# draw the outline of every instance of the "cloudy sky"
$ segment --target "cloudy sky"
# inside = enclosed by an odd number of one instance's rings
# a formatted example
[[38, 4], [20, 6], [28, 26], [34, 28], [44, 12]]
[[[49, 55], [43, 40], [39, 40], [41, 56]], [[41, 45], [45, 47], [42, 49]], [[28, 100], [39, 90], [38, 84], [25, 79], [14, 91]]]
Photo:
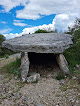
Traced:
[[80, 0], [0, 0], [0, 33], [5, 35], [4, 36], [8, 39], [13, 38], [19, 36], [21, 36], [23, 34], [33, 33], [37, 30], [40, 29], [53, 30], [57, 29], [60, 33], [61, 32], [67, 31], [68, 26], [72, 26], [73, 25], [76, 18], [76, 17], [80, 18]]

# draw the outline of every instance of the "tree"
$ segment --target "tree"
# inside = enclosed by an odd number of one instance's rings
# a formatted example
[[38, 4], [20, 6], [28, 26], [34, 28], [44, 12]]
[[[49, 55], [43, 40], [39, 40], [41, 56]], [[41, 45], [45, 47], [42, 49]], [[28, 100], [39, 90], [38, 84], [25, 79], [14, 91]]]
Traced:
[[0, 35], [0, 56], [2, 53], [2, 49], [1, 45], [4, 40], [6, 39], [1, 33]]
[[2, 42], [6, 40], [6, 39], [1, 33], [0, 35], [0, 57], [5, 57], [3, 56], [14, 54], [14, 52], [6, 48], [2, 48]]
[[41, 29], [37, 29], [39, 30], [35, 31], [35, 33], [53, 33], [55, 31], [49, 31]]
[[75, 23], [73, 27], [68, 27], [68, 32], [66, 33], [71, 34], [73, 35], [76, 30], [80, 29], [80, 19], [78, 18], [75, 19], [77, 20], [73, 23]]
[[1, 34], [0, 35], [0, 46], [1, 44], [6, 38]]

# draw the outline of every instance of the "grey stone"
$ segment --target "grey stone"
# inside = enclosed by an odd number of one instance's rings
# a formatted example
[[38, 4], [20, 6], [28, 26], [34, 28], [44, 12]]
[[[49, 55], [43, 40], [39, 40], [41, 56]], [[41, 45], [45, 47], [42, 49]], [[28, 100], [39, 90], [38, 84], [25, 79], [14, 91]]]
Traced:
[[68, 64], [63, 54], [59, 54], [57, 55], [56, 56], [57, 62], [60, 68], [66, 76], [67, 74], [68, 76], [69, 72]]
[[72, 76], [73, 81], [74, 80], [78, 78], [76, 76]]
[[22, 103], [25, 104], [27, 105], [25, 106], [28, 106], [28, 96], [26, 95], [25, 94], [22, 100]]
[[64, 80], [60, 80], [59, 84], [60, 82], [60, 85], [64, 85], [65, 83], [65, 81]]
[[80, 65], [76, 64], [76, 69], [80, 69]]
[[13, 97], [14, 95], [14, 98], [18, 99], [21, 98], [21, 93], [14, 93]]
[[26, 78], [26, 81], [29, 82], [29, 83], [38, 81], [40, 78], [40, 74], [36, 73], [32, 73], [31, 75], [30, 73], [30, 76]]
[[17, 37], [13, 39], [7, 40], [2, 43], [2, 47], [5, 47], [14, 51], [19, 52], [29, 52], [44, 53], [61, 53], [65, 50], [70, 47], [71, 44], [73, 44], [72, 40], [72, 36], [68, 34], [52, 33], [42, 33], [38, 34], [26, 34], [20, 37]]
[[21, 78], [22, 82], [25, 82], [26, 78], [28, 74], [29, 68], [29, 63], [28, 54], [29, 53], [25, 52], [21, 60], [21, 69], [22, 67]]
[[38, 103], [37, 106], [43, 106], [43, 104], [42, 103]]

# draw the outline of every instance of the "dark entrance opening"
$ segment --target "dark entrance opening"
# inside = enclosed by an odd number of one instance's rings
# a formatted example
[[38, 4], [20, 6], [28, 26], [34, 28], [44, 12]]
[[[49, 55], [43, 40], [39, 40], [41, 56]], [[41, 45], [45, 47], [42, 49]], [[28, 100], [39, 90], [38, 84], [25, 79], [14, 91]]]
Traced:
[[50, 78], [52, 76], [53, 77], [57, 76], [56, 75], [60, 70], [57, 63], [56, 59], [56, 55], [52, 53], [46, 54], [48, 53], [31, 53], [27, 54], [29, 55], [30, 66], [29, 73], [31, 72], [35, 72], [39, 73], [42, 77], [48, 77], [50, 74]]
[[48, 53], [34, 53], [32, 52], [28, 54], [29, 56], [29, 58], [30, 64], [39, 65], [43, 65], [48, 66], [52, 64], [55, 65], [53, 64], [57, 64], [56, 57], [57, 56], [52, 53], [46, 54]]

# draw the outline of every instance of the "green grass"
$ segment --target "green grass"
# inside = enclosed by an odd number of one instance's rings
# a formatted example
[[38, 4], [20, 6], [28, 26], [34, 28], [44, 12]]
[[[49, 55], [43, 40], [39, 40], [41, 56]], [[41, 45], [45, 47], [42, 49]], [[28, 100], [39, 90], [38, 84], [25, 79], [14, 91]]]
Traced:
[[65, 79], [65, 78], [64, 74], [60, 72], [60, 73], [57, 74], [56, 79], [58, 80]]
[[3, 69], [1, 69], [3, 73], [8, 73], [10, 76], [12, 74], [18, 78], [20, 78], [21, 72], [20, 68], [19, 70], [20, 64], [20, 59], [17, 58], [16, 61], [12, 62], [9, 64], [3, 67], [1, 68]]
[[6, 54], [4, 56], [6, 59], [10, 57], [8, 56], [10, 55]]
[[80, 75], [80, 69], [78, 69], [74, 71], [75, 74]]

